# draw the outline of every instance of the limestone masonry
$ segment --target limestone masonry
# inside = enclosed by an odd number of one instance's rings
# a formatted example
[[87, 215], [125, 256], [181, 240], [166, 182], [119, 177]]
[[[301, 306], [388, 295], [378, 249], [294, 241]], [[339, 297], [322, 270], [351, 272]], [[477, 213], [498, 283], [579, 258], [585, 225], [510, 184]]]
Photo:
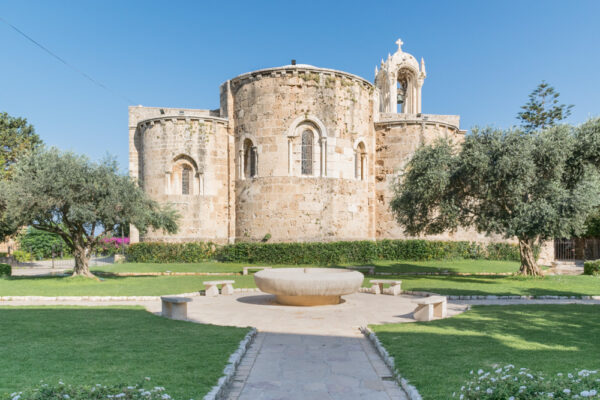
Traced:
[[[397, 40], [398, 50], [375, 69], [375, 84], [350, 73], [307, 65], [289, 65], [246, 73], [223, 83], [220, 89], [220, 108], [216, 110], [200, 110], [135, 106], [129, 108], [130, 173], [154, 200], [173, 203], [182, 215], [180, 230], [175, 236], [153, 231], [138, 239], [145, 241], [211, 241], [220, 243], [264, 240], [266, 235], [273, 242], [393, 239], [406, 237], [388, 207], [393, 195], [391, 185], [418, 146], [443, 136], [462, 142], [464, 133], [459, 127], [459, 116], [421, 114], [422, 87], [426, 77], [425, 63], [402, 51], [402, 42]], [[472, 231], [460, 231], [452, 234], [438, 235], [435, 239], [486, 241], [491, 239]], [[132, 240], [137, 241], [136, 233], [132, 231]]]

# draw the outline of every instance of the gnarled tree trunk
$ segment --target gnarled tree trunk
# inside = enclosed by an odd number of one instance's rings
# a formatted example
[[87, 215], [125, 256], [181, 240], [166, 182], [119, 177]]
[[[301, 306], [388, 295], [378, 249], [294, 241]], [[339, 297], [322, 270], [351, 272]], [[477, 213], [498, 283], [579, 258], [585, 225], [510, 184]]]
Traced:
[[530, 238], [519, 238], [519, 245], [521, 264], [519, 274], [523, 275], [532, 276], [541, 276], [542, 272], [537, 263], [534, 253], [534, 245], [535, 241]]
[[89, 253], [84, 245], [75, 243], [73, 250], [73, 254], [75, 261], [75, 266], [73, 270], [73, 276], [83, 276], [93, 278], [97, 278], [89, 271]]

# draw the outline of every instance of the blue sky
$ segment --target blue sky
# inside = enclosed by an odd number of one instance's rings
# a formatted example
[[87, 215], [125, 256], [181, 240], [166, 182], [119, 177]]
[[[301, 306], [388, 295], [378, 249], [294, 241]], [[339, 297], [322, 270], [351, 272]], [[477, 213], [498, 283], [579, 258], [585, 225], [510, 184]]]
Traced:
[[96, 160], [109, 153], [117, 157], [125, 172], [128, 158], [127, 102], [121, 96], [131, 99], [134, 105], [199, 108], [218, 108], [220, 83], [242, 73], [257, 69], [288, 64], [292, 57], [303, 63], [351, 72], [372, 81], [374, 70], [380, 59], [396, 49], [395, 41], [400, 37], [405, 42], [403, 49], [418, 58], [425, 57], [428, 75], [423, 88], [423, 113], [460, 114], [463, 130], [478, 125], [510, 126], [516, 123], [515, 116], [531, 91], [542, 80], [548, 81], [560, 92], [562, 101], [576, 106], [568, 122], [579, 123], [600, 114], [600, 1], [301, 1], [239, 1], [57, 1], [0, 0], [0, 15], [42, 44], [119, 95], [101, 89], [46, 54], [4, 24], [0, 23], [0, 111], [27, 118], [47, 144], [84, 153]]

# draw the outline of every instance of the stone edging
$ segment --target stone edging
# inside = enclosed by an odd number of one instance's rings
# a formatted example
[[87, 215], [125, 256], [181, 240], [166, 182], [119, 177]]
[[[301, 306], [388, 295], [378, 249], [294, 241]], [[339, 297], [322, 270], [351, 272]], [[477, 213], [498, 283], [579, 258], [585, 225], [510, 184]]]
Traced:
[[[201, 290], [196, 292], [156, 296], [0, 296], [0, 301], [95, 301], [100, 302], [107, 301], [158, 301], [163, 296], [194, 297], [205, 296], [205, 290]], [[237, 288], [233, 291], [237, 293], [254, 292], [260, 292], [259, 288]]]
[[233, 380], [238, 367], [243, 357], [254, 340], [258, 331], [254, 328], [251, 329], [240, 343], [237, 350], [230, 356], [227, 364], [223, 371], [224, 375], [219, 379], [217, 385], [213, 386], [210, 392], [204, 396], [203, 400], [217, 400], [222, 398], [225, 393], [228, 386]]
[[395, 366], [394, 358], [390, 356], [386, 349], [383, 347], [375, 333], [365, 326], [360, 328], [360, 330], [363, 334], [374, 346], [386, 365], [392, 372], [395, 378], [407, 395], [409, 400], [423, 400], [417, 389], [404, 378], [400, 375]]
[[[512, 296], [490, 295], [443, 295], [449, 300], [570, 300], [574, 299], [581, 300], [600, 300], [600, 295], [567, 296], [544, 295], [542, 296], [522, 296], [516, 295]], [[403, 289], [402, 294], [406, 294], [420, 296], [437, 296], [441, 294], [431, 292], [415, 291], [404, 291]]]
[[[549, 295], [539, 296], [524, 296], [516, 295], [512, 296], [490, 295], [448, 295], [422, 291], [412, 291], [402, 290], [401, 294], [402, 294], [426, 297], [433, 296], [444, 296], [449, 300], [574, 300], [600, 300], [600, 295], [558, 296]], [[365, 287], [361, 287], [358, 292], [365, 293], [371, 293], [371, 288]]]
[[94, 271], [94, 274], [98, 276], [123, 276], [125, 277], [130, 276], [134, 277], [139, 276], [239, 276], [243, 273], [227, 272], [162, 272], [112, 272]]

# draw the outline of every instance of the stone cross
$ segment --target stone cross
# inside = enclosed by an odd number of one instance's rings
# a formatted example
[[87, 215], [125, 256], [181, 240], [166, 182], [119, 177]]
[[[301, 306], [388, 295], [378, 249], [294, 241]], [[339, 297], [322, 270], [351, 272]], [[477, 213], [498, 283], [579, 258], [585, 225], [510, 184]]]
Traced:
[[401, 46], [405, 43], [400, 39], [399, 39], [395, 42], [398, 46], [398, 51], [401, 52], [402, 52]]

